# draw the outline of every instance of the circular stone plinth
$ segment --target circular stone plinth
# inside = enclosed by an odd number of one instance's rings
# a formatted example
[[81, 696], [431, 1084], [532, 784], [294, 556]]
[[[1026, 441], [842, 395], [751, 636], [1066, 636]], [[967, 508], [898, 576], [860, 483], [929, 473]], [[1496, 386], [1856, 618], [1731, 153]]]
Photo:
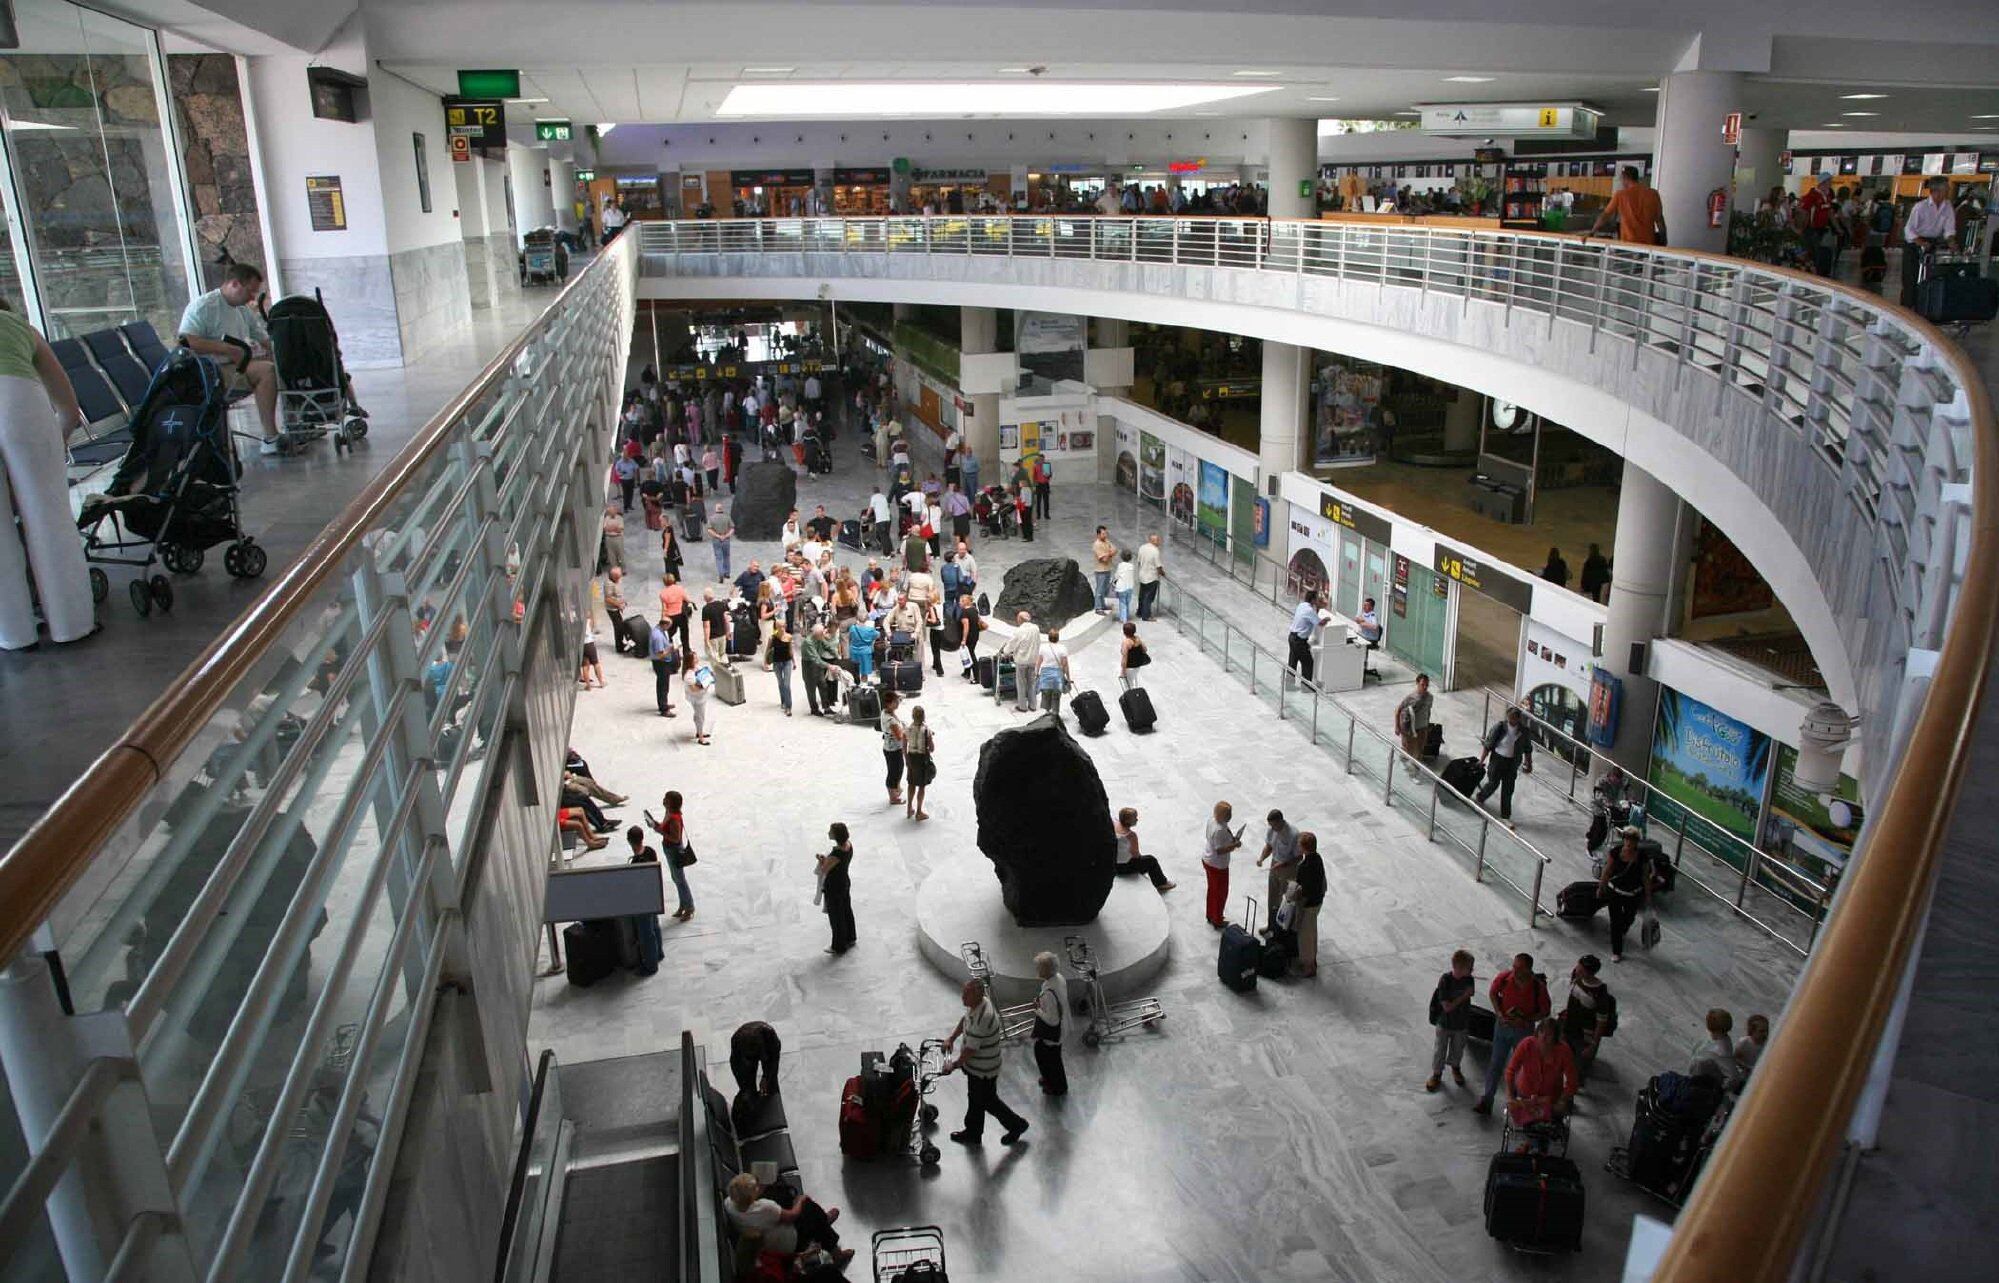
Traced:
[[[1025, 928], [1017, 925], [1002, 903], [1000, 886], [987, 859], [960, 857], [931, 874], [920, 887], [917, 908], [920, 949], [926, 959], [945, 977], [961, 982], [968, 975], [960, 950], [965, 942], [978, 941], [991, 967], [995, 999], [1004, 1006], [1031, 1001], [1040, 987], [1032, 959], [1043, 949], [1056, 955], [1064, 974], [1072, 977], [1063, 940], [1070, 935], [1082, 935], [1095, 951], [1107, 1002], [1142, 996], [1142, 989], [1161, 969], [1168, 955], [1169, 919], [1162, 897], [1143, 876], [1116, 876], [1109, 898], [1095, 921], [1081, 926]], [[1080, 1009], [1085, 999], [1080, 987], [1072, 984], [1071, 999]]]

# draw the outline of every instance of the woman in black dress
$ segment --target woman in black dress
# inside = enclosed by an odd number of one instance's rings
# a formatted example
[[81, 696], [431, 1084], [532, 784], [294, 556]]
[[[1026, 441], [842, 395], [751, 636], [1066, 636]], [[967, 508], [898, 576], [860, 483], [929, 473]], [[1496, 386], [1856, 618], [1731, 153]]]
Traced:
[[683, 558], [679, 540], [675, 532], [671, 517], [661, 531], [661, 545], [665, 573], [673, 575], [677, 579], [682, 577]]
[[856, 931], [851, 902], [849, 871], [854, 851], [845, 823], [835, 822], [829, 826], [828, 836], [834, 846], [819, 861], [824, 906], [832, 933], [832, 942], [825, 952], [835, 955], [843, 954], [857, 942]]

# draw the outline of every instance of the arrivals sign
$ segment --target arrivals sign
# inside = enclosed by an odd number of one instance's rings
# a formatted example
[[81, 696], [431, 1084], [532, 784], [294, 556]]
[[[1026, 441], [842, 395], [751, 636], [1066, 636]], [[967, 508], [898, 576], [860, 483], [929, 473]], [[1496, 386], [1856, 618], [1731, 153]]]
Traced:
[[1329, 494], [1322, 493], [1319, 502], [1320, 515], [1334, 524], [1357, 532], [1367, 539], [1385, 548], [1392, 543], [1392, 526], [1388, 521]]
[[444, 102], [447, 136], [452, 139], [465, 138], [467, 147], [503, 149], [506, 145], [504, 101], [495, 99], [446, 98]]
[[1435, 545], [1434, 568], [1437, 574], [1483, 594], [1522, 614], [1531, 612], [1532, 585], [1486, 565], [1460, 550], [1440, 541]]
[[1580, 104], [1486, 103], [1426, 104], [1422, 108], [1421, 127], [1424, 133], [1451, 136], [1484, 135], [1551, 138], [1594, 139], [1602, 116], [1596, 109]]

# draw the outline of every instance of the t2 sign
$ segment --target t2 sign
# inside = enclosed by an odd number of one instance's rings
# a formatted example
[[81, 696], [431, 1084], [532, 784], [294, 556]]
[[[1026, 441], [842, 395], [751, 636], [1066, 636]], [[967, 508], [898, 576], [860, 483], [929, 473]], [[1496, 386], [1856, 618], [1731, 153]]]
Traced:
[[506, 143], [504, 102], [500, 100], [450, 98], [444, 100], [444, 106], [448, 138], [466, 138], [468, 147], [505, 149]]

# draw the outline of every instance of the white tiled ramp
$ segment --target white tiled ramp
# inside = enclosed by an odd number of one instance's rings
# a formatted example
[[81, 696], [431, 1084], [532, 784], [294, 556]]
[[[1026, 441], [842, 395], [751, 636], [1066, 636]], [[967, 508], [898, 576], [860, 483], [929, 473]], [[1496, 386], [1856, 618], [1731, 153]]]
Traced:
[[[582, 695], [573, 739], [607, 785], [634, 798], [618, 814], [633, 820], [667, 788], [682, 790], [700, 862], [690, 871], [699, 911], [689, 924], [665, 923], [665, 965], [650, 979], [618, 977], [581, 991], [554, 977], [538, 982], [530, 1050], [551, 1045], [564, 1062], [661, 1049], [689, 1027], [718, 1064], [736, 1023], [766, 1018], [786, 1040], [782, 1078], [801, 1164], [815, 1197], [847, 1210], [839, 1228], [853, 1246], [881, 1226], [935, 1221], [947, 1229], [953, 1278], [981, 1280], [1450, 1280], [1613, 1277], [1634, 1210], [1665, 1211], [1601, 1169], [1629, 1128], [1633, 1095], [1653, 1071], [1683, 1062], [1709, 1006], [1776, 1013], [1795, 969], [1780, 947], [1692, 899], [1669, 908], [1663, 949], [1608, 970], [1624, 1008], [1621, 1027], [1583, 1098], [1573, 1146], [1590, 1191], [1586, 1250], [1576, 1259], [1521, 1258], [1486, 1237], [1479, 1212], [1484, 1172], [1499, 1127], [1470, 1115], [1465, 1091], [1427, 1095], [1426, 994], [1454, 947], [1472, 948], [1484, 979], [1518, 949], [1532, 950], [1557, 983], [1580, 952], [1607, 952], [1604, 932], [1547, 921], [1527, 932], [1517, 896], [1473, 882], [1463, 860], [1381, 806], [1376, 789], [1353, 780], [1167, 624], [1146, 630], [1156, 658], [1146, 682], [1161, 715], [1157, 734], [1133, 737], [1119, 724], [1087, 745], [1115, 806], [1137, 806], [1144, 846], [1181, 885], [1166, 897], [1173, 952], [1155, 984], [1167, 1021], [1094, 1053], [1071, 1043], [1069, 1098], [1045, 1102], [1026, 1051], [1009, 1051], [1003, 1095], [1034, 1122], [1024, 1147], [963, 1152], [946, 1141], [940, 1170], [842, 1161], [836, 1139], [837, 1096], [863, 1050], [944, 1035], [959, 1015], [954, 985], [916, 956], [916, 890], [933, 868], [976, 851], [970, 784], [980, 741], [1017, 717], [957, 678], [931, 679], [920, 699], [937, 730], [939, 774], [921, 825], [886, 805], [877, 735], [849, 726], [779, 712], [771, 676], [751, 668], [747, 705], [723, 709], [711, 748], [693, 745], [689, 717], [657, 718], [646, 664], [606, 655], [611, 687]], [[1215, 935], [1202, 919], [1200, 824], [1219, 797], [1253, 822], [1274, 805], [1320, 836], [1330, 870], [1319, 977], [1232, 995], [1215, 980]], [[812, 895], [811, 861], [835, 818], [853, 827], [859, 949], [835, 959]], [[979, 549], [985, 576], [1011, 556], [1083, 549], [1099, 491], [1056, 493], [1057, 518], [1035, 545]], [[1115, 695], [1115, 648], [1099, 644], [1077, 657], [1077, 686]], [[840, 475], [803, 484], [801, 500], [848, 506], [857, 483], [843, 438]], [[1231, 910], [1264, 893], [1252, 851], [1240, 861]], [[964, 1090], [954, 1078], [939, 1088], [945, 1132], [958, 1125]], [[631, 595], [649, 603], [655, 579]]]

